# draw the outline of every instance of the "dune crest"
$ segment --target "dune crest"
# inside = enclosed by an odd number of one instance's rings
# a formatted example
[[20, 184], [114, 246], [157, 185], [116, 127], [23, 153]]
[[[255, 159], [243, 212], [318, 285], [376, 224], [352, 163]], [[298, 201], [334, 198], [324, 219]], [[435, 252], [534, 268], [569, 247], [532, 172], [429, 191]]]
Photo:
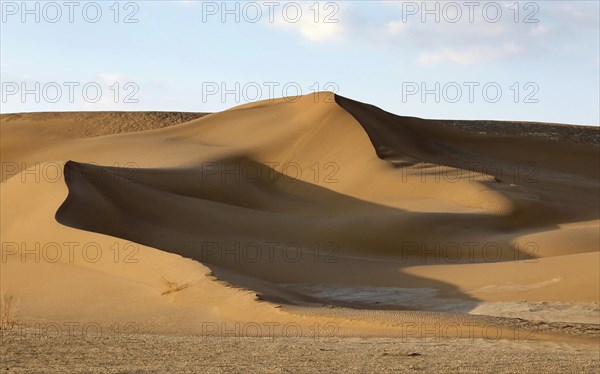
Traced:
[[[347, 334], [384, 334], [390, 327], [378, 327], [383, 317], [368, 321], [339, 314], [319, 316], [321, 307], [332, 304], [342, 308], [440, 311], [438, 299], [455, 300], [456, 312], [515, 316], [516, 302], [548, 302], [591, 311], [600, 291], [598, 219], [599, 211], [598, 130], [584, 129], [591, 134], [586, 140], [560, 141], [554, 136], [500, 134], [497, 127], [487, 135], [487, 125], [457, 126], [447, 122], [397, 116], [372, 106], [324, 92], [292, 99], [286, 98], [249, 104], [207, 116], [168, 116], [170, 122], [127, 129], [134, 113], [126, 115], [118, 125], [105, 123], [122, 117], [78, 117], [75, 123], [54, 117], [58, 128], [51, 130], [45, 120], [30, 114], [2, 126], [2, 240], [2, 287], [22, 296], [23, 319], [81, 320], [100, 315], [107, 321], [143, 320], [144, 328], [165, 331], [198, 331], [206, 321], [337, 322]], [[56, 242], [65, 254], [70, 247], [66, 243], [79, 243], [74, 253], [82, 255], [85, 244], [93, 243], [102, 249], [100, 259], [62, 257], [49, 262], [44, 244]], [[394, 295], [404, 289], [431, 292], [431, 298], [417, 303]], [[46, 134], [30, 147], [25, 146], [26, 132]], [[90, 129], [73, 136], [60, 131], [75, 124]], [[371, 296], [378, 288], [390, 291], [392, 301]], [[353, 287], [366, 290], [363, 298], [346, 296]], [[99, 133], [104, 124], [120, 133]], [[568, 312], [552, 318], [569, 321]], [[74, 305], [67, 314], [61, 312], [65, 304]], [[191, 309], [197, 314], [192, 321], [186, 317]], [[97, 298], [86, 296], [92, 287]], [[389, 314], [403, 319], [410, 314]], [[553, 134], [562, 128], [552, 124]]]

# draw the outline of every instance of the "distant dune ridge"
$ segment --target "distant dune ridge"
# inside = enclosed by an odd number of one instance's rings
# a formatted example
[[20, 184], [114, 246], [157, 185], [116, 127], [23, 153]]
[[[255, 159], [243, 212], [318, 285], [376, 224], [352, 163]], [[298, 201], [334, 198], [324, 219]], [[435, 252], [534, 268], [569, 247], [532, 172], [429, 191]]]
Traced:
[[333, 326], [339, 336], [406, 336], [402, 322], [452, 321], [477, 326], [458, 335], [477, 334], [490, 322], [509, 335], [516, 316], [525, 329], [541, 326], [524, 320], [544, 321], [542, 336], [567, 336], [595, 342], [600, 321], [600, 221], [600, 130], [595, 127], [479, 121], [441, 121], [397, 116], [370, 105], [325, 92], [303, 96], [256, 102], [209, 115], [198, 113], [42, 113], [1, 115], [2, 184], [1, 209], [2, 260], [1, 285], [3, 292], [19, 296], [18, 322], [26, 325], [38, 321], [92, 321], [100, 324], [133, 323], [137, 332], [220, 334], [223, 324], [276, 323], [275, 333], [285, 335], [285, 324], [298, 323], [306, 336], [314, 324]]

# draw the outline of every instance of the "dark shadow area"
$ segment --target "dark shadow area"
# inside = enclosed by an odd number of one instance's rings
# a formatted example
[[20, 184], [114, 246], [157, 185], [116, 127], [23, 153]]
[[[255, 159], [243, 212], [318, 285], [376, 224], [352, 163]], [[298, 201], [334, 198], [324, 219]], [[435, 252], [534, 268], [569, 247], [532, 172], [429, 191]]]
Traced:
[[[263, 178], [248, 180], [242, 178], [236, 182], [221, 179], [220, 174], [203, 175], [202, 169], [131, 169], [99, 166], [68, 161], [64, 171], [69, 194], [55, 215], [57, 221], [71, 227], [114, 236], [190, 258], [210, 266], [217, 275], [229, 282], [264, 293], [264, 298], [281, 301], [283, 296], [277, 296], [276, 283], [306, 283], [418, 288], [429, 287], [461, 299], [476, 301], [449, 284], [406, 274], [401, 271], [404, 266], [419, 264], [513, 261], [517, 258], [533, 258], [532, 254], [510, 246], [510, 234], [495, 242], [501, 250], [493, 259], [481, 251], [470, 255], [465, 248], [437, 248], [431, 237], [444, 237], [450, 243], [487, 241], [486, 236], [499, 235], [506, 231], [504, 218], [478, 214], [415, 213], [370, 203], [334, 192], [327, 189], [282, 175], [263, 165]], [[259, 164], [246, 158], [220, 161], [221, 167], [231, 170], [233, 165]], [[464, 229], [485, 225], [489, 228], [480, 230]], [[297, 303], [313, 302], [297, 297]], [[290, 291], [280, 293], [289, 297]]]
[[511, 217], [509, 225], [514, 229], [525, 225], [539, 227], [596, 219], [600, 218], [600, 147], [600, 129], [582, 126], [491, 121], [472, 121], [430, 120], [395, 115], [372, 105], [335, 95], [336, 102], [356, 119], [368, 135], [379, 158], [401, 168], [417, 167], [423, 163], [452, 167], [490, 175], [495, 179], [486, 185], [506, 196], [516, 205], [519, 212]]

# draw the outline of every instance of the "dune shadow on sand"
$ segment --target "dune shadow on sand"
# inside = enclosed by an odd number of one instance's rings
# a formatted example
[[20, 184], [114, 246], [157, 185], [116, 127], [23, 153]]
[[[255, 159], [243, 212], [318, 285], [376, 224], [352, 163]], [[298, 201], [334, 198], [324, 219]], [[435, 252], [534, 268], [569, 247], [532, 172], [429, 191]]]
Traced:
[[[363, 308], [388, 309], [411, 309], [409, 304], [388, 303], [370, 297], [369, 301], [309, 297], [281, 284], [374, 287], [414, 289], [433, 289], [460, 300], [454, 308], [466, 312], [475, 307], [479, 302], [450, 284], [403, 273], [403, 266], [449, 262], [427, 238], [443, 238], [446, 232], [456, 232], [461, 240], [481, 241], [488, 235], [506, 231], [503, 217], [474, 214], [411, 212], [359, 200], [279, 173], [257, 162], [243, 158], [219, 160], [217, 166], [230, 170], [237, 165], [251, 165], [259, 171], [260, 177], [229, 180], [213, 168], [209, 174], [203, 167], [184, 169], [132, 169], [100, 166], [69, 161], [65, 166], [64, 173], [69, 192], [56, 214], [56, 221], [71, 227], [114, 236], [196, 260], [212, 268], [218, 278], [234, 285], [255, 290], [263, 299], [289, 304], [323, 303]], [[504, 249], [494, 261], [513, 261], [515, 257], [532, 259], [532, 254], [510, 246], [510, 235], [498, 245]], [[487, 262], [491, 259], [457, 252], [449, 255], [455, 263]], [[486, 228], [478, 231], [466, 228]]]
[[[440, 173], [431, 165], [474, 171], [487, 177], [476, 182], [509, 200], [512, 207], [498, 214], [407, 211], [358, 199], [280, 173], [248, 157], [226, 158], [182, 169], [133, 169], [97, 166], [70, 161], [65, 164], [64, 174], [69, 194], [55, 215], [57, 221], [68, 226], [118, 237], [196, 260], [210, 267], [218, 278], [236, 286], [255, 290], [261, 299], [290, 304], [333, 304], [352, 307], [382, 309], [438, 308], [445, 303], [455, 311], [469, 312], [480, 302], [449, 283], [408, 274], [403, 269], [410, 266], [443, 264], [518, 261], [537, 258], [529, 248], [513, 247], [513, 239], [522, 235], [558, 229], [560, 224], [597, 219], [599, 209], [597, 157], [598, 150], [594, 142], [574, 144], [541, 137], [488, 134], [486, 124], [470, 125], [471, 133], [444, 122], [394, 115], [378, 108], [335, 95], [335, 102], [356, 119], [367, 134], [378, 157], [398, 168], [407, 168], [412, 172], [424, 165], [425, 172]], [[460, 243], [493, 244], [492, 252]], [[438, 299], [440, 295], [455, 301]]]
[[527, 227], [555, 227], [559, 224], [599, 219], [600, 213], [600, 196], [597, 192], [600, 185], [600, 169], [597, 164], [600, 154], [600, 131], [593, 127], [518, 122], [430, 120], [396, 115], [374, 106], [336, 95], [335, 102], [352, 115], [367, 133], [378, 157], [399, 168], [429, 164], [462, 169], [491, 176], [493, 181], [486, 183], [487, 187], [509, 198], [519, 213], [505, 218], [505, 228], [512, 230]]

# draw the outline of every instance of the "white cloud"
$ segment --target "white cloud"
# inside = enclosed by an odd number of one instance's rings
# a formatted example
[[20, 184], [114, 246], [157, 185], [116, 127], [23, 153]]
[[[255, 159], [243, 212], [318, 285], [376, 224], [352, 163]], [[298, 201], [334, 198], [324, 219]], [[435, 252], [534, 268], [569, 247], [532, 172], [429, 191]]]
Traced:
[[505, 43], [497, 47], [482, 46], [462, 48], [446, 48], [432, 52], [424, 52], [419, 55], [417, 60], [420, 65], [436, 65], [442, 63], [454, 63], [462, 65], [467, 65], [485, 62], [512, 57], [518, 55], [524, 49], [513, 42], [509, 43]]
[[[312, 42], [322, 42], [341, 41], [345, 39], [346, 29], [340, 19], [339, 11], [339, 5], [334, 5], [338, 8], [332, 9], [329, 8], [325, 9], [321, 4], [318, 13], [315, 14], [315, 4], [311, 2], [309, 3], [293, 3], [301, 8], [299, 19], [286, 19], [281, 10], [274, 13], [274, 19], [272, 22], [267, 17], [263, 17], [263, 23], [267, 23], [268, 25], [295, 31], [304, 38]], [[263, 14], [268, 14], [268, 12], [263, 12]]]
[[392, 21], [387, 23], [385, 29], [385, 33], [390, 36], [394, 36], [399, 35], [405, 32], [406, 32], [407, 28], [408, 28], [408, 24], [400, 21]]
[[[323, 42], [342, 41], [355, 43], [380, 44], [391, 48], [400, 49], [406, 54], [413, 54], [420, 65], [432, 65], [443, 63], [466, 65], [482, 63], [515, 57], [540, 56], [563, 46], [575, 43], [581, 44], [580, 39], [572, 36], [584, 34], [590, 35], [589, 27], [598, 28], [598, 6], [584, 2], [562, 3], [545, 2], [535, 3], [538, 8], [520, 3], [517, 9], [513, 1], [501, 2], [504, 10], [498, 22], [488, 20], [493, 12], [483, 13], [484, 6], [480, 4], [475, 9], [473, 20], [470, 19], [467, 8], [463, 8], [462, 17], [455, 23], [447, 21], [453, 19], [452, 14], [442, 14], [440, 22], [434, 22], [434, 16], [428, 16], [427, 22], [423, 22], [420, 14], [403, 14], [403, 1], [383, 1], [366, 6], [360, 3], [340, 3], [339, 24], [325, 25], [313, 24], [311, 19], [287, 27], [294, 28], [307, 40]], [[447, 2], [440, 2], [442, 11]], [[422, 2], [410, 2], [416, 4], [421, 7]], [[515, 23], [515, 17], [520, 21]]]
[[549, 27], [543, 25], [539, 25], [539, 24], [531, 28], [530, 33], [530, 35], [537, 37], [543, 36], [549, 33], [550, 29]]
[[283, 28], [297, 32], [304, 38], [312, 42], [323, 42], [340, 41], [344, 39], [344, 30], [340, 23], [316, 23], [310, 20], [302, 20], [295, 23], [291, 23], [283, 21], [276, 21], [271, 24], [274, 26]]
[[343, 35], [343, 29], [339, 23], [315, 23], [311, 21], [300, 24], [298, 28], [302, 36], [312, 41], [319, 42], [323, 41], [338, 40], [342, 39]]
[[109, 73], [103, 73], [98, 76], [98, 78], [99, 82], [107, 85], [111, 85], [115, 83], [115, 82], [119, 82], [121, 77], [119, 74]]

